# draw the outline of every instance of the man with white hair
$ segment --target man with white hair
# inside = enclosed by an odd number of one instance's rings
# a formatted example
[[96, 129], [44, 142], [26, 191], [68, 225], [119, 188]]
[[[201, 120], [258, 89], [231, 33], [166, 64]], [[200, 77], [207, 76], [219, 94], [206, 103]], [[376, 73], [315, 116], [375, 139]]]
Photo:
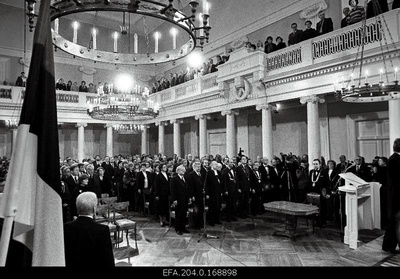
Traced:
[[185, 228], [186, 222], [186, 217], [188, 209], [188, 204], [189, 200], [186, 182], [184, 175], [185, 175], [186, 169], [183, 165], [179, 165], [176, 169], [177, 175], [172, 178], [170, 188], [171, 199], [175, 208], [175, 229], [178, 235], [182, 235], [184, 233], [191, 233]]
[[64, 229], [64, 238], [66, 267], [83, 267], [87, 266], [94, 267], [114, 267], [115, 263], [112, 245], [110, 235], [110, 231], [108, 226], [97, 223], [93, 220], [96, 212], [96, 208], [98, 201], [95, 193], [87, 191], [80, 194], [76, 200], [76, 205], [78, 216], [76, 220], [65, 224]]

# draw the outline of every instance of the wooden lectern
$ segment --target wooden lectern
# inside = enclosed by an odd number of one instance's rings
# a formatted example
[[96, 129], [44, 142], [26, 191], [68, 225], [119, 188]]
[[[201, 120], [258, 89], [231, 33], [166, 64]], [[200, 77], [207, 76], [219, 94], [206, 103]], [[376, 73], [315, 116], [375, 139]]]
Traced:
[[361, 229], [369, 229], [371, 230], [376, 228], [380, 229], [381, 218], [380, 217], [380, 199], [379, 190], [382, 184], [375, 182], [367, 182], [352, 173], [344, 173], [339, 174], [345, 181], [345, 185], [338, 188], [341, 192], [346, 192], [345, 203], [346, 225], [344, 229], [344, 243], [349, 245], [350, 248], [355, 249], [361, 245], [361, 241], [358, 240], [358, 231]]

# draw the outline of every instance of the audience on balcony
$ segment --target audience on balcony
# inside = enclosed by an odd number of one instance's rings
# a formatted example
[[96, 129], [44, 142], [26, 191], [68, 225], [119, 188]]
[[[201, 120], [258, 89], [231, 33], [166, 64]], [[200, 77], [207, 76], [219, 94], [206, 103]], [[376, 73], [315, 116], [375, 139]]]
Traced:
[[312, 22], [309, 20], [308, 19], [305, 23], [306, 28], [303, 32], [303, 40], [305, 40], [313, 38], [317, 36], [317, 34], [316, 29], [312, 28]]
[[283, 38], [279, 36], [276, 39], [276, 50], [282, 49], [286, 47], [286, 44], [287, 43], [283, 42]]
[[15, 86], [24, 87], [26, 86], [27, 77], [25, 76], [25, 72], [21, 72], [21, 73], [20, 77], [19, 75], [16, 81]]
[[389, 9], [387, 0], [370, 0], [367, 5], [366, 18], [371, 18], [383, 13], [387, 12]]
[[262, 43], [260, 39], [257, 43], [256, 48], [257, 46], [257, 50], [261, 51], [265, 51], [265, 47], [263, 43]]
[[359, 1], [357, 0], [349, 0], [349, 4], [351, 7], [349, 14], [348, 13], [347, 24], [349, 25], [362, 21], [365, 15], [365, 11], [364, 7], [358, 5]]
[[89, 83], [89, 85], [87, 89], [87, 92], [92, 93], [96, 93], [96, 88], [93, 83]]
[[72, 83], [72, 82], [70, 79], [67, 83], [66, 88], [67, 91], [71, 91]]
[[325, 15], [325, 11], [320, 11], [318, 14], [320, 20], [317, 24], [316, 27], [317, 35], [322, 35], [330, 32], [333, 31], [333, 22], [331, 18], [326, 18]]
[[341, 21], [341, 28], [343, 28], [347, 26], [349, 24], [347, 24], [349, 12], [350, 12], [350, 8], [349, 7], [345, 7], [342, 12], [344, 16]]
[[79, 87], [77, 82], [74, 82], [71, 86], [71, 90], [69, 91], [73, 91], [78, 92], [79, 91]]
[[277, 48], [277, 46], [274, 42], [273, 44], [273, 40], [272, 36], [268, 36], [265, 42], [264, 50], [265, 54], [266, 52], [267, 54], [272, 52], [276, 50]]
[[299, 29], [298, 28], [297, 23], [293, 23], [291, 24], [292, 32], [289, 34], [288, 39], [288, 45], [290, 46], [299, 43], [303, 40], [303, 31]]
[[82, 81], [80, 86], [79, 87], [79, 92], [88, 92], [88, 87], [86, 86], [86, 82], [84, 81]]
[[57, 80], [55, 88], [57, 89], [55, 90], [67, 90], [66, 84], [64, 82], [63, 78], [61, 78]]

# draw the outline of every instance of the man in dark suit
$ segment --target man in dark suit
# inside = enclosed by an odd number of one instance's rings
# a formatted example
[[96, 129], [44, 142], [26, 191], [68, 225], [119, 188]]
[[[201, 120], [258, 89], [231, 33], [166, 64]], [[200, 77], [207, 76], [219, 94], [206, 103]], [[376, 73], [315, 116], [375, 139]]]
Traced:
[[387, 12], [389, 9], [387, 0], [370, 0], [367, 5], [367, 9], [366, 14], [367, 19], [370, 18], [374, 17], [380, 14]]
[[175, 208], [175, 229], [178, 235], [182, 235], [184, 233], [190, 233], [185, 227], [186, 223], [186, 215], [187, 215], [189, 199], [187, 191], [187, 186], [186, 181], [184, 177], [186, 170], [184, 166], [180, 165], [176, 169], [177, 175], [172, 178], [170, 188], [171, 199]]
[[247, 163], [248, 161], [247, 157], [243, 155], [242, 154], [240, 161], [241, 164], [236, 169], [238, 185], [238, 216], [241, 218], [247, 218], [249, 211], [250, 186], [250, 171], [251, 171]]
[[279, 163], [277, 158], [273, 158], [271, 161], [271, 166], [269, 166], [270, 179], [271, 187], [271, 196], [272, 201], [282, 200], [282, 180], [283, 170]]
[[251, 198], [251, 214], [254, 216], [260, 214], [261, 200], [260, 201], [263, 190], [262, 185], [262, 175], [260, 171], [259, 170], [260, 163], [256, 160], [253, 165], [253, 167], [250, 172], [250, 178], [251, 194], [250, 192]]
[[387, 183], [388, 189], [388, 207], [389, 223], [386, 229], [382, 245], [382, 249], [387, 252], [395, 253], [395, 251], [398, 245], [400, 246], [400, 180], [400, 138], [396, 138], [393, 145], [393, 149], [394, 153], [389, 157], [388, 164], [388, 178]]
[[289, 46], [292, 45], [299, 43], [303, 40], [303, 31], [298, 29], [297, 28], [297, 23], [292, 23], [291, 28], [292, 28], [292, 32], [289, 35], [288, 40], [288, 44]]
[[115, 267], [115, 263], [112, 245], [108, 226], [97, 223], [93, 220], [96, 211], [97, 199], [96, 195], [92, 192], [84, 192], [77, 197], [76, 202], [77, 213], [79, 215], [77, 219], [64, 225], [65, 256], [66, 262], [66, 267], [111, 267]]
[[222, 184], [220, 171], [222, 167], [221, 164], [213, 160], [210, 164], [210, 170], [208, 171], [205, 185], [206, 197], [208, 201], [209, 209], [207, 213], [207, 220], [210, 226], [215, 226], [215, 224], [223, 224], [220, 222], [220, 218], [222, 199]]
[[320, 11], [318, 14], [320, 21], [318, 22], [316, 27], [317, 35], [322, 35], [330, 32], [333, 31], [333, 23], [331, 18], [325, 18], [325, 13], [324, 11]]
[[354, 165], [348, 169], [348, 172], [350, 172], [354, 174], [362, 179], [367, 182], [371, 182], [372, 180], [372, 173], [370, 168], [365, 164], [364, 159], [362, 156], [357, 156], [354, 161], [355, 161], [355, 165]]
[[141, 171], [136, 174], [136, 181], [134, 191], [135, 189], [135, 195], [137, 195], [137, 200], [140, 211], [144, 212], [144, 203], [146, 200], [150, 200], [152, 191], [153, 183], [153, 177], [152, 173], [146, 170], [147, 166], [147, 163], [142, 162], [144, 163], [141, 163]]
[[71, 175], [65, 179], [65, 183], [66, 183], [70, 193], [72, 194], [74, 192], [75, 188], [79, 186], [79, 169], [78, 164], [73, 164], [70, 168]]
[[114, 167], [110, 162], [110, 158], [111, 157], [107, 156], [104, 158], [104, 162], [101, 165], [102, 168], [103, 166], [105, 173], [103, 174], [111, 179], [113, 179], [114, 173]]
[[326, 226], [327, 212], [327, 198], [329, 198], [329, 193], [328, 195], [327, 190], [328, 182], [327, 177], [322, 168], [320, 159], [314, 159], [313, 163], [314, 169], [310, 170], [309, 179], [310, 177], [308, 193], [315, 193], [319, 194], [319, 199], [320, 217], [319, 224], [322, 228]]
[[347, 21], [348, 15], [350, 11], [350, 8], [348, 7], [344, 7], [342, 13], [343, 11], [344, 18], [342, 18], [341, 23], [341, 28], [343, 28], [347, 26]]
[[195, 159], [192, 165], [193, 169], [187, 176], [187, 181], [188, 185], [194, 205], [194, 212], [193, 221], [195, 229], [199, 229], [203, 227], [204, 223], [203, 217], [204, 209], [204, 183], [205, 177], [203, 177], [200, 171], [201, 167], [201, 163], [199, 159]]
[[222, 181], [223, 191], [226, 197], [226, 221], [229, 222], [233, 221], [237, 221], [236, 217], [237, 193], [238, 189], [237, 182], [237, 177], [236, 172], [234, 168], [234, 162], [232, 158], [230, 158], [226, 167], [222, 170], [221, 177]]

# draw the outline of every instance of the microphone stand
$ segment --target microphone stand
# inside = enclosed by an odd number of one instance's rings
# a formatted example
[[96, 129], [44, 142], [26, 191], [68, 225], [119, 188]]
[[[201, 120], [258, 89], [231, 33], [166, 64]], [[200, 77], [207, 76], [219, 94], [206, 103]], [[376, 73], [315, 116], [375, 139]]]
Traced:
[[217, 239], [220, 237], [207, 234], [206, 217], [206, 196], [205, 187], [208, 175], [208, 170], [206, 170], [206, 174], [203, 185], [203, 232], [204, 233], [200, 234], [200, 239], [197, 241], [200, 242], [202, 238], [209, 239]]

